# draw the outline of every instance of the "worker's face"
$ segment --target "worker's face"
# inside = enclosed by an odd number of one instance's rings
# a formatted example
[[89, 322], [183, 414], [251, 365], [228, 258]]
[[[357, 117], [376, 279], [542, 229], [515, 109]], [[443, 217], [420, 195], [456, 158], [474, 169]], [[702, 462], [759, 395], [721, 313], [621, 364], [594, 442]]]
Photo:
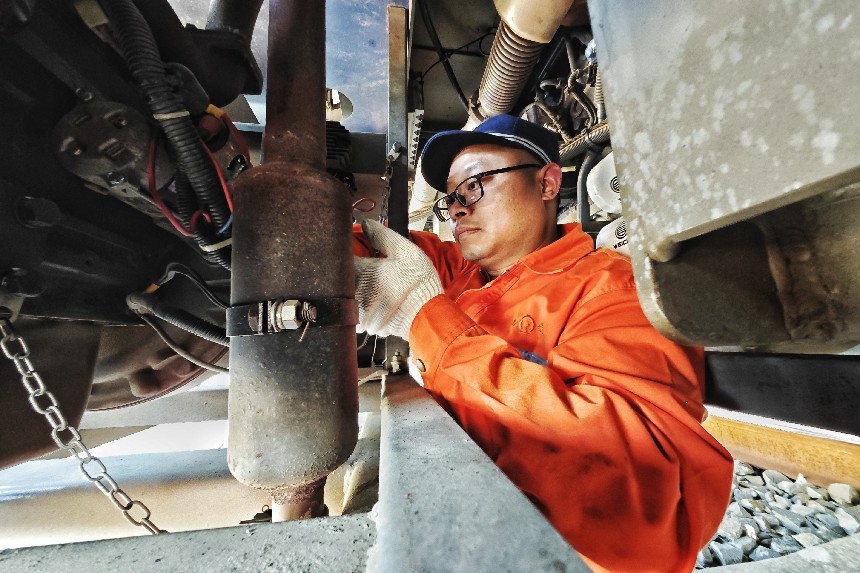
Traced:
[[[561, 171], [558, 165], [550, 164], [540, 168], [530, 168], [488, 176], [482, 179], [484, 195], [478, 202], [466, 208], [455, 201], [448, 210], [455, 239], [465, 259], [479, 265], [492, 276], [498, 276], [524, 256], [554, 241], [557, 237], [555, 218], [555, 199], [561, 182]], [[493, 145], [474, 145], [466, 148], [453, 160], [447, 181], [447, 193], [452, 192], [456, 186], [470, 176], [483, 172], [536, 161], [534, 156], [523, 150]]]

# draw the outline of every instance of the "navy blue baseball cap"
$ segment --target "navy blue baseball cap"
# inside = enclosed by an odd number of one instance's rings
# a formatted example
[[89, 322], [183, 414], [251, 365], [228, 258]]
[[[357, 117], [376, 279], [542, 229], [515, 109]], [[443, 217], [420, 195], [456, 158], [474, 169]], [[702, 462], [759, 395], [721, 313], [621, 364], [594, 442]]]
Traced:
[[480, 144], [492, 144], [523, 149], [534, 155], [542, 164], [559, 163], [559, 140], [553, 132], [538, 125], [511, 115], [498, 115], [486, 120], [472, 131], [457, 130], [440, 132], [431, 137], [424, 146], [421, 161], [421, 170], [425, 180], [435, 189], [444, 191], [452, 162], [459, 153], [467, 147]]

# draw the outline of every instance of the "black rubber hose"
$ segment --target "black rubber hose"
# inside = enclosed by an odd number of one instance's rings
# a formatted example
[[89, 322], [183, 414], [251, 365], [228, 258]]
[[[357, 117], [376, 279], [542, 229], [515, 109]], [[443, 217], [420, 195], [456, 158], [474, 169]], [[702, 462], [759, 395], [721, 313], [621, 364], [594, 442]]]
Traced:
[[218, 177], [187, 111], [174, 93], [149, 26], [131, 0], [111, 0], [103, 3], [131, 74], [140, 86], [143, 96], [153, 115], [159, 123], [198, 200], [208, 211], [216, 228], [223, 226], [229, 218], [229, 211]]
[[467, 99], [455, 76], [447, 54], [445, 53], [431, 19], [428, 6], [427, 7], [428, 0], [419, 0], [418, 3], [424, 25], [431, 39], [433, 45], [442, 64], [448, 78], [451, 84], [455, 90], [464, 108], [469, 111], [469, 104]]
[[199, 318], [181, 309], [173, 307], [162, 302], [152, 294], [134, 293], [127, 296], [127, 305], [133, 312], [150, 314], [188, 332], [215, 343], [225, 346], [229, 346], [229, 340], [226, 334], [226, 330]]
[[[198, 206], [194, 193], [180, 165], [175, 179], [176, 197], [176, 203], [180, 218], [184, 221], [190, 221], [193, 213], [197, 210]], [[192, 233], [194, 240], [202, 247], [215, 244], [224, 239], [215, 235], [213, 229], [209, 227], [205, 220], [201, 218], [198, 222], [197, 226]], [[203, 256], [208, 260], [216, 263], [229, 270], [231, 269], [231, 248], [226, 247], [212, 252], [203, 251]]]
[[591, 170], [598, 162], [601, 154], [599, 150], [595, 149], [589, 149], [586, 154], [580, 167], [579, 175], [577, 181], [577, 210], [579, 222], [583, 225], [591, 220], [587, 187], [586, 184], [587, 178]]
[[156, 333], [169, 348], [190, 362], [198, 366], [214, 372], [223, 373], [229, 373], [229, 369], [202, 360], [195, 357], [186, 351], [170, 337], [164, 329], [156, 322], [151, 318], [145, 314], [138, 314], [141, 319], [153, 328]]

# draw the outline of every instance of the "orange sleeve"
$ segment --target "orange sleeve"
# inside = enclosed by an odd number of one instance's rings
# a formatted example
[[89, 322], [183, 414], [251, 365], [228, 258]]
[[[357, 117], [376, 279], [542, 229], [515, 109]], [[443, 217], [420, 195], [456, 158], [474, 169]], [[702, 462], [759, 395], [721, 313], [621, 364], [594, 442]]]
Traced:
[[702, 428], [702, 349], [681, 348], [656, 332], [643, 314], [632, 283], [623, 288], [593, 289], [589, 298], [577, 303], [545, 365], [526, 359], [502, 338], [487, 333], [446, 297], [435, 297], [418, 312], [410, 334], [413, 356], [425, 363], [425, 386], [447, 408], [469, 434], [531, 500], [595, 570], [628, 571], [691, 571], [699, 548], [711, 538], [723, 515], [730, 492], [732, 461], [725, 449]]

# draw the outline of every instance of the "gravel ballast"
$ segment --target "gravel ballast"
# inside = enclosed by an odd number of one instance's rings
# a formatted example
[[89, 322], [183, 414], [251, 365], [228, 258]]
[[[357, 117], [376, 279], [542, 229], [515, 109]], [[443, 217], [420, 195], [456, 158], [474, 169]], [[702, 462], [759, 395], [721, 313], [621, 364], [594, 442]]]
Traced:
[[700, 569], [775, 558], [858, 533], [860, 526], [860, 494], [852, 485], [836, 483], [823, 487], [808, 482], [801, 473], [795, 480], [775, 470], [761, 469], [740, 461], [735, 461], [732, 497], [716, 535], [698, 554], [696, 569]]

